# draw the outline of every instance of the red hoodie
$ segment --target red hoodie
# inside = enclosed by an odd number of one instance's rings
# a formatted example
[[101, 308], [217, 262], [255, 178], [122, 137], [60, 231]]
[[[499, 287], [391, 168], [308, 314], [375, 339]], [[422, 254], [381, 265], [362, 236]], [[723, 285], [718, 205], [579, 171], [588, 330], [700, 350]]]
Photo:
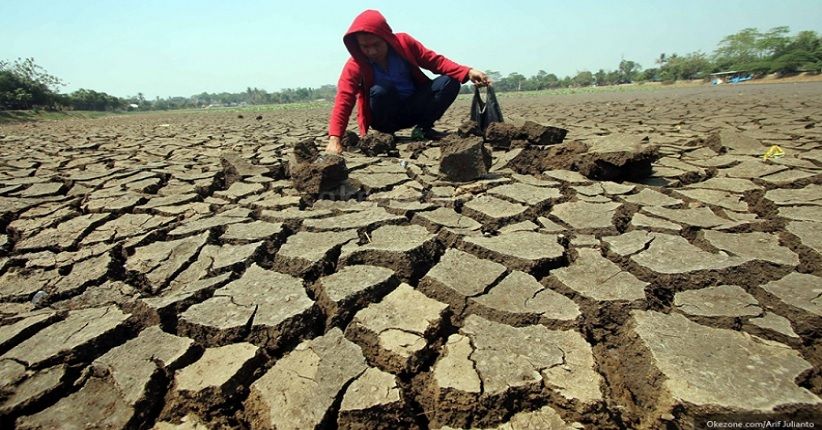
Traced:
[[373, 82], [373, 70], [365, 55], [360, 50], [354, 33], [365, 32], [379, 36], [388, 43], [390, 47], [409, 63], [411, 76], [416, 84], [430, 84], [430, 79], [419, 69], [422, 67], [436, 74], [449, 76], [463, 83], [467, 82], [470, 68], [456, 63], [428, 49], [415, 39], [406, 33], [394, 33], [381, 13], [375, 10], [367, 10], [357, 16], [343, 38], [344, 43], [351, 55], [344, 67], [339, 78], [334, 106], [329, 119], [329, 136], [342, 136], [356, 100], [358, 107], [358, 119], [360, 135], [365, 135], [370, 125], [371, 119], [368, 96]]

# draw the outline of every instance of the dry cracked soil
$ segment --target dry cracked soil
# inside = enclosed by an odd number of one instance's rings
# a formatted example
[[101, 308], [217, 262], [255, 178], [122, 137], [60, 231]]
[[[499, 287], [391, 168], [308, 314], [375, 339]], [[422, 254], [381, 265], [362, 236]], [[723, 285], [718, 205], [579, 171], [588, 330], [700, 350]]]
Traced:
[[[295, 144], [313, 138], [322, 149], [328, 108], [272, 110], [255, 121], [230, 112], [147, 114], [2, 126], [0, 136], [0, 427], [11, 429], [149, 428], [348, 429], [616, 429], [697, 428], [705, 417], [730, 414], [820, 421], [822, 385], [822, 123], [822, 84], [808, 83], [711, 87], [553, 96], [502, 95], [499, 99], [509, 123], [531, 121], [568, 130], [565, 143], [615, 147], [627, 140], [657, 145], [650, 176], [618, 182], [591, 179], [573, 170], [540, 170], [557, 151], [523, 142], [490, 151], [493, 163], [484, 178], [464, 183], [445, 182], [438, 174], [441, 147], [435, 142], [398, 141], [399, 158], [346, 151], [347, 180], [336, 189], [310, 198], [296, 190], [288, 174]], [[454, 133], [468, 114], [468, 101], [460, 99], [443, 119], [441, 128]], [[786, 155], [766, 161], [761, 156], [772, 145], [779, 145]]]

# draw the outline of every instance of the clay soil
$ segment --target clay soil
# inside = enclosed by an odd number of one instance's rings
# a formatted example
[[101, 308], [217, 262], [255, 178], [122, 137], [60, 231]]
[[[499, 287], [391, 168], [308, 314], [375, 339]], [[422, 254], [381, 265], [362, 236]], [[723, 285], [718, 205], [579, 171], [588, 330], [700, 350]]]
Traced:
[[[311, 428], [504, 428], [694, 428], [694, 419], [709, 413], [770, 414], [784, 420], [796, 417], [819, 419], [822, 389], [822, 308], [819, 301], [822, 267], [822, 82], [803, 82], [566, 95], [500, 94], [505, 120], [518, 125], [528, 120], [569, 130], [563, 147], [493, 149], [490, 175], [471, 183], [450, 183], [438, 177], [438, 143], [411, 143], [399, 132], [397, 159], [380, 151], [344, 153], [349, 178], [360, 190], [308, 200], [295, 188], [285, 169], [295, 143], [313, 138], [322, 151], [329, 107], [250, 113], [154, 113], [0, 126], [0, 428], [101, 425], [116, 428]], [[767, 397], [776, 410], [745, 403], [723, 390], [715, 399], [682, 390], [683, 384], [698, 386], [706, 372], [727, 372], [737, 380], [767, 380], [769, 369], [735, 369], [733, 359], [672, 370], [639, 314], [716, 330], [718, 342], [743, 334], [730, 349], [754, 343], [803, 364], [782, 380], [796, 397]], [[599, 137], [618, 133], [646, 138], [660, 150], [650, 172], [610, 176], [620, 182], [606, 182], [555, 169]], [[378, 339], [364, 310], [379, 303], [403, 283], [448, 306], [423, 326], [413, 318], [397, 316], [390, 330], [412, 338], [400, 346], [420, 344], [411, 365], [384, 366], [401, 355]], [[641, 284], [639, 297], [608, 300], [556, 275], [558, 270], [581, 263], [579, 249], [594, 249], [614, 272], [591, 282], [604, 289], [625, 274]], [[755, 312], [710, 316], [676, 304], [680, 293], [728, 285], [741, 287]], [[777, 161], [705, 145], [709, 134], [728, 129], [760, 141], [762, 152], [778, 144], [787, 154]], [[506, 330], [544, 330], [556, 339], [581, 338], [555, 363], [537, 366], [539, 345], [515, 336], [505, 338]], [[738, 249], [705, 239], [708, 230], [730, 234], [767, 233], [777, 257], [747, 256], [751, 246]], [[705, 262], [746, 260], [720, 267], [678, 269], [681, 262], [655, 247], [661, 237], [679, 239]], [[564, 250], [549, 259], [527, 245], [503, 246], [492, 241], [519, 230], [548, 235]], [[180, 371], [197, 364], [222, 382], [198, 392], [181, 392]], [[436, 127], [453, 134], [468, 116], [470, 98], [460, 98]], [[438, 264], [452, 247], [483, 261], [468, 272]], [[609, 240], [635, 231], [660, 236], [621, 254]], [[212, 348], [249, 342], [247, 357], [219, 355], [209, 367], [199, 362]], [[394, 270], [380, 278], [334, 276], [357, 264]], [[810, 277], [787, 294], [769, 286], [795, 275]], [[487, 357], [516, 350], [526, 370]], [[250, 165], [246, 170], [226, 167], [227, 154]], [[153, 326], [163, 330], [147, 346], [139, 342]], [[511, 285], [503, 280], [512, 273], [534, 282]], [[669, 211], [707, 210], [693, 220]], [[726, 189], [723, 199], [690, 191]], [[765, 316], [784, 322], [778, 328], [757, 321]], [[106, 308], [88, 322], [80, 311]], [[269, 273], [262, 283], [243, 276], [247, 273]], [[487, 338], [471, 331], [469, 325], [488, 328]], [[264, 385], [285, 387], [279, 393], [263, 390]], [[471, 352], [461, 357], [455, 338]], [[105, 322], [119, 311], [123, 321]], [[594, 394], [578, 394], [589, 383]], [[432, 281], [433, 272], [450, 274]]]

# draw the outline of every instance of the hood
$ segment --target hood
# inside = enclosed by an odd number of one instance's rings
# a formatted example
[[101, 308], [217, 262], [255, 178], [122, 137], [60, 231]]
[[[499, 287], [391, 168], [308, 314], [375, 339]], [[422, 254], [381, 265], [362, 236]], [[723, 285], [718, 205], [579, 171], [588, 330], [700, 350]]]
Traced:
[[378, 36], [384, 39], [394, 50], [398, 50], [398, 42], [391, 28], [388, 24], [384, 16], [377, 10], [366, 10], [357, 16], [354, 20], [343, 38], [344, 43], [353, 58], [358, 61], [363, 62], [367, 61], [366, 57], [361, 53], [356, 38], [355, 33], [364, 32], [370, 33]]

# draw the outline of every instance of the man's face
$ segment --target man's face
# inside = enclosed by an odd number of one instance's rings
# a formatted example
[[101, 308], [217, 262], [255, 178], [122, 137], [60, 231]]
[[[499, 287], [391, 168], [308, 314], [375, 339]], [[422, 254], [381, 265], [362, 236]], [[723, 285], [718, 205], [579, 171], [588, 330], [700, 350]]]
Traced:
[[386, 42], [381, 38], [375, 35], [367, 33], [357, 33], [357, 42], [362, 53], [372, 62], [381, 62], [387, 57], [388, 47]]

